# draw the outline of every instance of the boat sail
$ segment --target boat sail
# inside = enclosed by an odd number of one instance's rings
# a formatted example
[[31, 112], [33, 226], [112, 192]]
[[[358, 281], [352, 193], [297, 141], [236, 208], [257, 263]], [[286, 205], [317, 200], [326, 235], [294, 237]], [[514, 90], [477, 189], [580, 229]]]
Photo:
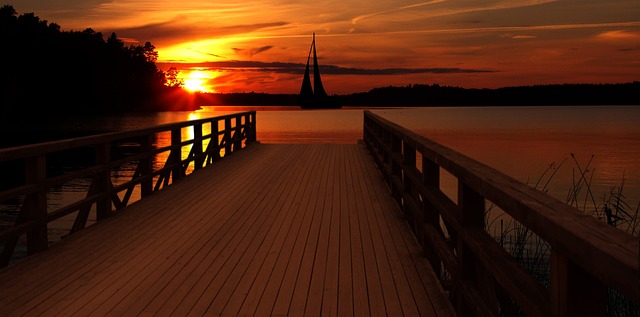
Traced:
[[[313, 33], [313, 38], [307, 61], [304, 75], [299, 97], [299, 103], [301, 108], [306, 109], [330, 109], [341, 108], [340, 104], [333, 98], [327, 95], [327, 94], [322, 83], [318, 65], [315, 41], [315, 33]], [[313, 51], [313, 87], [312, 87], [310, 75], [310, 68], [311, 54]]]

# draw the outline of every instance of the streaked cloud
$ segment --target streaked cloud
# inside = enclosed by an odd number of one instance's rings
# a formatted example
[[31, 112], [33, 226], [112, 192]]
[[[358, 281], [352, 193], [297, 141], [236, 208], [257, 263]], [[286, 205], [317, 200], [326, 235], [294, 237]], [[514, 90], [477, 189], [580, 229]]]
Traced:
[[351, 20], [352, 24], [356, 24], [362, 20], [378, 16], [388, 17], [393, 14], [398, 13], [405, 13], [412, 10], [415, 11], [419, 10], [420, 18], [429, 18], [443, 16], [451, 16], [465, 13], [500, 10], [524, 7], [535, 6], [560, 1], [558, 0], [520, 0], [486, 1], [462, 1], [440, 0], [434, 0], [432, 1], [410, 4], [388, 9], [388, 10], [371, 13], [355, 17]]
[[[640, 31], [632, 32], [634, 31], [622, 30], [613, 30], [611, 31], [607, 31], [599, 34], [598, 37], [604, 39], [627, 40], [636, 40], [636, 41], [640, 40]], [[640, 43], [637, 44], [640, 46]]]
[[355, 25], [359, 22], [365, 19], [377, 16], [387, 16], [387, 15], [411, 9], [418, 8], [439, 3], [445, 2], [448, 0], [436, 0], [432, 1], [413, 4], [407, 5], [389, 9], [387, 10], [370, 13], [358, 16], [352, 19], [351, 18], [351, 23]]
[[542, 31], [565, 30], [594, 29], [610, 28], [629, 27], [635, 28], [640, 26], [640, 21], [636, 22], [603, 23], [577, 24], [567, 24], [545, 25], [521, 26], [508, 26], [486, 27], [464, 28], [429, 29], [421, 30], [391, 31], [385, 31], [379, 32], [376, 34], [454, 34], [477, 33], [509, 32], [526, 31]]
[[503, 34], [499, 36], [503, 38], [514, 39], [534, 39], [538, 36], [530, 35], [512, 34]]
[[[159, 63], [160, 67], [166, 69], [173, 67], [181, 67], [187, 69], [206, 69], [214, 71], [226, 71], [235, 70], [239, 71], [248, 70], [259, 72], [297, 74], [302, 74], [307, 64], [297, 63], [273, 62], [247, 61], [222, 61], [220, 62], [190, 63]], [[496, 72], [495, 70], [454, 68], [375, 68], [371, 69], [342, 67], [334, 65], [322, 65], [321, 70], [323, 74], [332, 75], [354, 75], [375, 76], [392, 75], [415, 74], [427, 73], [438, 74], [467, 73], [489, 73]]]
[[170, 20], [157, 23], [148, 24], [129, 28], [113, 29], [112, 31], [130, 38], [136, 38], [142, 41], [149, 38], [154, 38], [156, 43], [171, 43], [212, 38], [219, 38], [229, 36], [235, 36], [249, 33], [265, 29], [280, 27], [288, 25], [288, 23], [279, 21], [277, 22], [250, 24], [230, 25], [219, 27], [212, 25], [204, 27], [198, 25], [188, 17], [183, 15], [179, 15]]
[[265, 46], [264, 46], [256, 48], [250, 48], [246, 49], [238, 48], [232, 48], [236, 53], [237, 55], [242, 56], [246, 56], [253, 57], [253, 56], [269, 50], [273, 48], [273, 46], [269, 45]]

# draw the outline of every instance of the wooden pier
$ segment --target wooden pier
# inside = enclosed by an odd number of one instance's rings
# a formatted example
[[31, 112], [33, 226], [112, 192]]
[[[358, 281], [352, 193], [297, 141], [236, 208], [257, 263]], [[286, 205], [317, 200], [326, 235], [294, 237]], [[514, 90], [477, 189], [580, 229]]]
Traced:
[[[363, 144], [342, 145], [328, 144], [281, 145], [256, 143], [256, 112], [251, 112], [24, 147], [0, 150], [0, 164], [24, 169], [21, 179], [0, 188], [0, 202], [17, 202], [21, 205], [12, 224], [0, 229], [0, 267], [0, 312], [2, 316], [137, 316], [145, 315], [198, 316], [501, 316], [602, 316], [608, 289], [612, 289], [636, 304], [640, 302], [640, 241], [484, 165], [366, 111], [364, 115]], [[486, 202], [492, 202], [551, 245], [550, 286], [544, 286], [485, 231], [484, 216]], [[78, 178], [88, 183], [85, 197], [54, 208], [48, 205], [48, 190]], [[68, 238], [49, 246], [47, 227], [63, 217], [73, 217]], [[457, 202], [442, 193], [439, 177], [443, 169], [458, 179]], [[88, 155], [87, 164], [59, 172], [50, 164], [70, 155]], [[30, 256], [9, 266], [22, 242]], [[91, 215], [98, 221], [88, 226]]]
[[417, 242], [410, 232], [365, 148], [360, 145], [253, 145], [229, 158], [183, 179], [159, 194], [131, 205], [123, 212], [97, 225], [92, 226], [17, 265], [11, 266], [0, 273], [0, 311], [8, 315], [118, 316], [129, 315], [245, 315], [304, 316], [331, 315], [451, 316], [450, 305]]

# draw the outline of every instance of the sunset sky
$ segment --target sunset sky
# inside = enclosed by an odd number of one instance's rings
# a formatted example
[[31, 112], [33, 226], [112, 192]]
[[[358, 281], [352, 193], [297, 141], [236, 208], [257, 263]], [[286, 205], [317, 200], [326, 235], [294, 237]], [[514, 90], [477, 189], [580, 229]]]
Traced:
[[313, 31], [317, 34], [317, 47], [325, 88], [330, 95], [359, 92], [382, 86], [435, 83], [462, 87], [491, 88], [520, 85], [563, 83], [614, 83], [640, 80], [640, 0], [455, 0], [414, 1], [328, 0], [315, 2], [298, 0], [233, 1], [189, 0], [178, 1], [158, 0], [74, 0], [59, 1], [18, 0], [11, 4], [19, 14], [33, 12], [42, 19], [59, 24], [63, 30], [81, 30], [90, 27], [107, 35], [112, 31], [129, 43], [150, 41], [157, 47], [161, 69], [176, 65], [186, 79], [202, 83], [207, 90], [219, 92], [241, 92], [298, 93]]

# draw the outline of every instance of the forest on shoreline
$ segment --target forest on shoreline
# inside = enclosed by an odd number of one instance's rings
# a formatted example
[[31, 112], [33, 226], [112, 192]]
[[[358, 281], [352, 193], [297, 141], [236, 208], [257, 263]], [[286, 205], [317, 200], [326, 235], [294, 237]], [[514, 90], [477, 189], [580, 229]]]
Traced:
[[[549, 106], [572, 105], [640, 105], [640, 82], [616, 84], [566, 84], [508, 87], [493, 89], [476, 89], [434, 85], [425, 85], [419, 84], [400, 87], [391, 86], [387, 87], [375, 88], [367, 92], [333, 96], [344, 106], [365, 107], [419, 107], [442, 106]], [[298, 106], [298, 95], [290, 94], [240, 93], [223, 94], [219, 93], [201, 93], [195, 92], [193, 98], [196, 104], [204, 106]]]

